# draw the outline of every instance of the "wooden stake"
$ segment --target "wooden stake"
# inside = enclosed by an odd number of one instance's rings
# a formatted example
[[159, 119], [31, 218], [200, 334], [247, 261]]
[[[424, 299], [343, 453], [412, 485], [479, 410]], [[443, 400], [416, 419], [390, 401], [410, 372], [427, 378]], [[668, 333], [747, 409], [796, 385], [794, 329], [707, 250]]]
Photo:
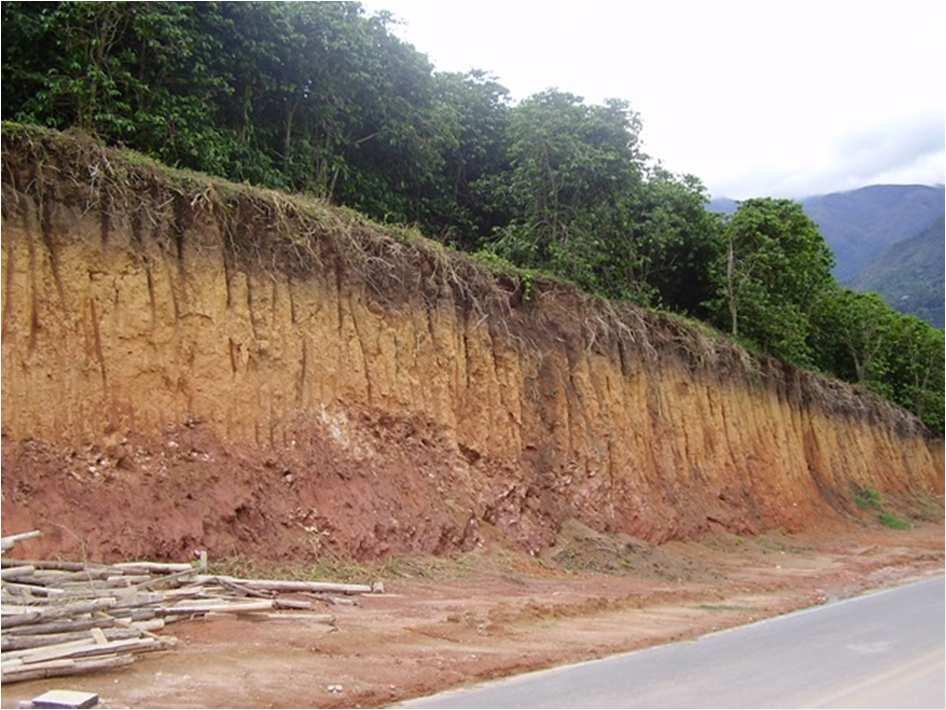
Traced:
[[0, 538], [0, 552], [4, 552], [11, 548], [19, 542], [30, 539], [33, 539], [41, 536], [41, 532], [37, 530], [27, 532], [14, 534]]
[[5, 618], [3, 622], [4, 630], [52, 619], [57, 619], [111, 608], [115, 605], [117, 600], [113, 597], [105, 597], [94, 601], [75, 604], [68, 604], [60, 606], [48, 606], [39, 611], [15, 615]]
[[190, 563], [165, 563], [146, 561], [135, 561], [131, 562], [117, 563], [111, 566], [121, 570], [130, 570], [130, 574], [136, 574], [144, 572], [164, 574], [174, 572], [190, 571], [195, 569]]
[[156, 614], [168, 614], [172, 615], [183, 614], [195, 614], [211, 612], [224, 613], [242, 613], [269, 610], [273, 609], [273, 601], [269, 600], [262, 601], [213, 604], [198, 604], [164, 607], [155, 607]]
[[284, 580], [269, 580], [245, 579], [217, 576], [219, 577], [198, 575], [194, 581], [198, 583], [219, 583], [223, 580], [236, 583], [250, 589], [289, 592], [331, 592], [343, 594], [355, 594], [370, 593], [372, 590], [370, 585]]
[[21, 565], [23, 566], [7, 567], [0, 570], [0, 579], [5, 580], [24, 576], [28, 576], [35, 572], [35, 567], [31, 565]]
[[10, 683], [42, 678], [48, 678], [74, 675], [130, 665], [135, 660], [131, 654], [124, 654], [77, 661], [69, 659], [56, 665], [37, 665], [8, 669], [4, 667], [0, 679], [4, 683]]

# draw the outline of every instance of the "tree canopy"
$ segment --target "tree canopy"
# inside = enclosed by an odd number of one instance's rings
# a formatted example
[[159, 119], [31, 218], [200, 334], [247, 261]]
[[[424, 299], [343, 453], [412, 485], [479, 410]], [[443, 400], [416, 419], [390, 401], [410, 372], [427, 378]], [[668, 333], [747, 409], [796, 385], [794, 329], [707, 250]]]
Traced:
[[590, 104], [577, 95], [551, 89], [514, 103], [497, 79], [484, 71], [438, 73], [425, 56], [392, 34], [389, 14], [368, 14], [358, 3], [8, 2], [2, 3], [2, 118], [60, 128], [77, 128], [150, 155], [166, 163], [264, 186], [302, 192], [355, 208], [380, 221], [412, 224], [454, 247], [570, 279], [592, 292], [702, 318], [760, 351], [870, 387], [918, 414], [934, 430], [943, 431], [943, 332], [894, 312], [875, 297], [842, 290], [831, 278], [832, 255], [817, 228], [793, 201], [764, 198], [745, 201], [728, 221], [705, 210], [708, 195], [697, 177], [671, 174], [642, 150], [640, 117], [625, 100]]
[[758, 198], [744, 202], [733, 216], [724, 233], [725, 249], [714, 267], [714, 282], [719, 286], [716, 301], [716, 318], [727, 323], [733, 335], [745, 337], [781, 358], [799, 365], [811, 365], [811, 356], [807, 335], [810, 330], [809, 317], [812, 305], [818, 294], [832, 282], [833, 257], [817, 227], [804, 213], [799, 204], [785, 199]]

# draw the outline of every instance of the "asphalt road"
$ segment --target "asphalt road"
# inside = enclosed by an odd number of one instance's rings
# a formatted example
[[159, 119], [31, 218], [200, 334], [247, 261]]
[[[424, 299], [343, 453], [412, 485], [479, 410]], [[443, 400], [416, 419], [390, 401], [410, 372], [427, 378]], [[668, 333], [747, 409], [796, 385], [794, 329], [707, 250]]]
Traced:
[[784, 707], [944, 707], [944, 578], [936, 578], [858, 597], [682, 642], [530, 674], [410, 701], [404, 706], [416, 708], [483, 708]]

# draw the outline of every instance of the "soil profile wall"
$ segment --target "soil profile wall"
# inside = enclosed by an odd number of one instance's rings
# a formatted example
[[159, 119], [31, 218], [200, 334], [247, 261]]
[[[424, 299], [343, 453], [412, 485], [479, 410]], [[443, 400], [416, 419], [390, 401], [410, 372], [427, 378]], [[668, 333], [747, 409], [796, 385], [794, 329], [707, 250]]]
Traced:
[[[621, 531], [653, 541], [692, 536], [718, 525], [742, 533], [782, 526], [795, 529], [849, 512], [856, 485], [895, 494], [942, 493], [942, 447], [908, 414], [872, 396], [774, 362], [754, 360], [734, 346], [671, 318], [591, 299], [563, 285], [492, 274], [433, 245], [387, 236], [353, 215], [321, 205], [310, 212], [289, 198], [192, 176], [182, 177], [73, 139], [47, 133], [4, 137], [3, 218], [3, 349], [4, 519], [41, 526], [62, 515], [107, 552], [109, 534], [138, 524], [137, 550], [170, 554], [197, 544], [223, 551], [316, 549], [329, 545], [357, 555], [469, 548], [491, 529], [535, 550], [550, 543], [563, 520], [574, 517], [600, 530]], [[193, 450], [185, 462], [173, 457], [184, 441]], [[52, 536], [49, 546], [70, 547], [69, 535]], [[97, 463], [73, 465], [85, 450]]]

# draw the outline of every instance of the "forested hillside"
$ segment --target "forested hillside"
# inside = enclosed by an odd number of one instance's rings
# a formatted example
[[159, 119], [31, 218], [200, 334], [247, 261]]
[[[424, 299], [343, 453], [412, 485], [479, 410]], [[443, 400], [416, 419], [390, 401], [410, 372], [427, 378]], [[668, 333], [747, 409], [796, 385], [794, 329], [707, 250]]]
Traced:
[[[834, 274], [843, 283], [859, 291], [879, 293], [890, 306], [902, 313], [914, 315], [935, 326], [942, 328], [944, 307], [943, 293], [944, 251], [943, 215], [944, 215], [944, 186], [906, 185], [872, 185], [857, 190], [806, 197], [800, 200], [806, 214], [815, 221], [835, 256]], [[739, 202], [726, 198], [715, 198], [707, 206], [711, 212], [730, 215], [738, 209]]]
[[938, 219], [914, 236], [894, 243], [852, 280], [851, 285], [858, 290], [877, 292], [892, 306], [902, 312], [911, 313], [942, 329], [944, 324], [943, 294], [944, 290], [944, 218], [941, 214]]
[[834, 273], [841, 282], [850, 282], [893, 244], [918, 234], [944, 213], [944, 188], [940, 186], [912, 185], [872, 185], [855, 190], [808, 197], [801, 200], [807, 214], [817, 223], [836, 256], [837, 266]]
[[841, 289], [832, 278], [833, 257], [817, 227], [796, 202], [763, 198], [745, 201], [729, 219], [705, 210], [706, 193], [698, 178], [667, 173], [640, 146], [641, 117], [622, 99], [592, 105], [571, 94], [551, 89], [514, 104], [498, 80], [486, 72], [438, 73], [425, 56], [390, 33], [388, 16], [367, 14], [357, 3], [7, 3], [2, 5], [3, 118], [93, 134], [109, 143], [131, 147], [169, 164], [259, 185], [300, 192], [356, 209], [380, 221], [415, 225], [428, 235], [499, 267], [547, 272], [601, 296], [629, 300], [704, 320], [748, 345], [804, 367], [821, 370], [870, 387], [920, 415], [935, 431], [943, 428], [943, 334], [921, 322], [898, 314], [878, 300]]

